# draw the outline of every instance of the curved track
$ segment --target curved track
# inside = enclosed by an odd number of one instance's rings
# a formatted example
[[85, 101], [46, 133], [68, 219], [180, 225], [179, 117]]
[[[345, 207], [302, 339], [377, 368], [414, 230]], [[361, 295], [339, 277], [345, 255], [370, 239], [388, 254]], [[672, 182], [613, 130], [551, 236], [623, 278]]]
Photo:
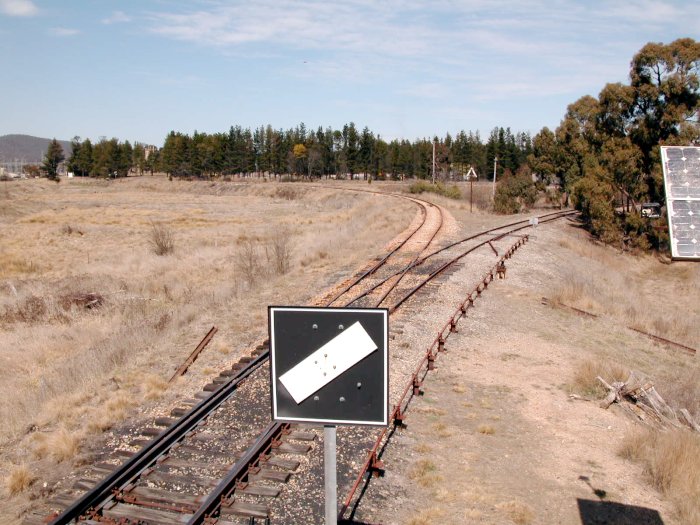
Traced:
[[[280, 486], [300, 464], [294, 456], [302, 456], [311, 449], [315, 434], [269, 420], [268, 348], [265, 342], [229, 370], [223, 371], [203, 398], [173, 412], [177, 419], [161, 421], [169, 426], [112, 472], [50, 522], [57, 525], [85, 519], [110, 523], [202, 523], [215, 516], [222, 524], [236, 515], [263, 518], [268, 514], [265, 506], [232, 497], [244, 494], [265, 498], [280, 495]], [[474, 250], [492, 243], [529, 226], [528, 220], [519, 221], [470, 236], [439, 248], [433, 246], [444, 222], [442, 209], [432, 203], [404, 195], [387, 194], [413, 201], [421, 208], [421, 222], [401, 242], [347, 285], [329, 301], [328, 306], [337, 302], [347, 306], [362, 299], [378, 306], [384, 303], [393, 313], [424, 286]], [[433, 264], [427, 275], [412, 276], [410, 272], [427, 263]], [[540, 222], [556, 219], [572, 212], [558, 212], [542, 216]], [[472, 245], [465, 244], [480, 237], [487, 239]], [[185, 495], [177, 491], [184, 485], [188, 489]], [[360, 290], [352, 300], [342, 299]], [[401, 413], [400, 409], [391, 414], [395, 420]], [[411, 278], [410, 286], [399, 288]], [[219, 479], [215, 486], [211, 486], [211, 479]]]

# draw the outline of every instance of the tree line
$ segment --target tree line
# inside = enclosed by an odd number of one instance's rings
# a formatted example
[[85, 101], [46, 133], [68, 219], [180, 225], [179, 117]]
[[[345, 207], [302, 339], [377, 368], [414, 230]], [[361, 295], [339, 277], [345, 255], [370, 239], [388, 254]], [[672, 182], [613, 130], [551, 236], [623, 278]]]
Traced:
[[472, 166], [483, 176], [491, 176], [494, 158], [498, 158], [498, 172], [514, 171], [524, 164], [533, 150], [529, 133], [512, 133], [510, 128], [494, 128], [485, 144], [478, 133], [461, 131], [453, 138], [449, 133], [444, 137], [423, 138], [412, 141], [395, 139], [388, 142], [365, 127], [360, 132], [352, 122], [336, 130], [329, 127], [309, 131], [303, 123], [290, 130], [274, 129], [269, 125], [253, 129], [233, 126], [226, 132], [210, 134], [195, 131], [192, 135], [174, 131], [168, 134], [161, 148], [146, 156], [143, 145], [120, 143], [117, 139], [103, 140], [94, 145], [88, 140], [74, 139], [72, 153], [68, 163], [69, 169], [79, 176], [126, 176], [130, 170], [164, 172], [175, 177], [208, 178], [229, 175], [263, 174], [272, 176], [291, 174], [309, 177], [364, 175], [383, 178], [432, 177], [432, 150], [435, 143], [437, 173], [443, 178], [465, 174]]
[[76, 176], [95, 177], [125, 177], [132, 170], [142, 173], [146, 171], [152, 172], [157, 169], [156, 163], [157, 159], [146, 155], [146, 147], [138, 142], [133, 147], [129, 141], [121, 142], [115, 138], [108, 140], [103, 138], [94, 145], [88, 138], [82, 142], [78, 136], [71, 141], [72, 151], [67, 166], [69, 171], [73, 172]]

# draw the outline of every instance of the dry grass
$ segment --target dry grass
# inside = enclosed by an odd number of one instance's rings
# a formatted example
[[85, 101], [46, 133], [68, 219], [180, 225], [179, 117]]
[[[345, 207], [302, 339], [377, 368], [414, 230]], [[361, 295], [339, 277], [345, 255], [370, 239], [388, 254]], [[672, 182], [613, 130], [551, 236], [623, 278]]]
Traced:
[[422, 511], [417, 515], [415, 517], [411, 518], [407, 525], [432, 525], [439, 522], [444, 518], [446, 514], [446, 510], [436, 506]]
[[12, 467], [5, 480], [5, 485], [7, 493], [11, 496], [15, 496], [27, 490], [37, 479], [30, 469], [25, 463], [17, 466]]
[[579, 362], [575, 367], [572, 382], [570, 386], [571, 393], [595, 399], [603, 398], [607, 394], [607, 390], [597, 378], [599, 376], [610, 384], [616, 381], [625, 381], [629, 375], [629, 370], [615, 363], [605, 360], [596, 360], [588, 359]]
[[420, 443], [415, 446], [415, 451], [420, 454], [426, 454], [431, 453], [433, 449], [432, 448], [429, 444], [425, 443]]
[[558, 286], [551, 294], [550, 299], [555, 303], [571, 306], [593, 313], [600, 313], [602, 308], [600, 302], [602, 296], [602, 292], [597, 281], [593, 276], [570, 271], [566, 277], [560, 282]]
[[518, 525], [527, 525], [533, 522], [535, 515], [531, 508], [527, 505], [521, 502], [515, 500], [497, 504], [496, 508], [507, 516], [509, 520]]
[[[622, 256], [610, 247], [598, 245], [585, 239], [562, 238], [558, 244], [572, 251], [578, 262], [571, 265], [564, 279], [560, 280], [550, 291], [552, 301], [610, 317], [625, 326], [631, 327], [693, 346], [700, 338], [700, 324], [694, 321], [700, 316], [700, 302], [690, 300], [691, 296], [687, 292], [689, 287], [700, 281], [700, 270], [683, 263], [675, 263], [671, 266], [663, 264], [653, 257]], [[653, 300], [641, 300], [640, 297], [653, 297]]]
[[436, 423], [434, 426], [434, 430], [437, 436], [441, 438], [445, 438], [449, 437], [453, 435], [453, 433], [446, 424], [442, 423]]
[[160, 398], [166, 390], [168, 386], [168, 382], [162, 378], [152, 374], [148, 374], [143, 383], [143, 390], [145, 398], [149, 400], [154, 400]]
[[36, 459], [48, 458], [57, 463], [73, 459], [79, 451], [82, 437], [63, 428], [48, 434], [34, 434], [34, 446], [32, 451], [33, 455]]
[[79, 228], [69, 224], [63, 224], [60, 229], [60, 232], [65, 235], [71, 235], [75, 234], [81, 236], [85, 234], [83, 230]]
[[419, 459], [409, 473], [410, 478], [417, 482], [420, 486], [428, 488], [433, 487], [443, 480], [442, 476], [437, 473], [437, 467], [430, 459]]
[[173, 230], [165, 224], [151, 222], [151, 227], [149, 241], [153, 251], [156, 255], [161, 256], [172, 254], [174, 252], [175, 244]]
[[478, 426], [477, 430], [480, 434], [489, 435], [494, 435], [496, 431], [494, 427], [490, 425], [484, 424], [482, 424]]
[[675, 430], [664, 432], [648, 429], [637, 429], [626, 437], [619, 451], [622, 457], [642, 463], [645, 474], [654, 486], [675, 503], [681, 521], [690, 525], [700, 524], [700, 458], [700, 435], [684, 430]]
[[691, 367], [679, 373], [675, 380], [667, 383], [664, 387], [663, 397], [669, 405], [675, 409], [680, 409], [685, 408], [692, 414], [697, 421], [700, 421], [700, 368], [695, 367]]
[[[104, 403], [104, 406], [94, 410], [90, 416], [87, 428], [89, 432], [96, 433], [103, 432], [115, 426], [128, 417], [130, 410], [134, 407], [135, 403], [133, 397], [123, 392], [119, 392]], [[147, 393], [146, 398], [150, 397]]]
[[438, 416], [442, 416], [447, 414], [446, 410], [438, 407], [430, 406], [422, 406], [414, 408], [415, 412], [433, 415]]
[[290, 186], [284, 186], [278, 188], [275, 194], [276, 197], [288, 200], [296, 200], [300, 195], [300, 191]]
[[26, 259], [18, 254], [12, 254], [2, 253], [0, 256], [0, 278], [6, 278], [20, 274], [28, 275], [37, 273], [40, 269], [37, 265], [35, 261]]

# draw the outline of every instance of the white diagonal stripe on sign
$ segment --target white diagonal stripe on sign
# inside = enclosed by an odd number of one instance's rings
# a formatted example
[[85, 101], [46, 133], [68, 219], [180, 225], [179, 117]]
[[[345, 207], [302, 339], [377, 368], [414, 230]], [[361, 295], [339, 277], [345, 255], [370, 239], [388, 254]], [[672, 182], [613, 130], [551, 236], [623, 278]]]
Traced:
[[360, 322], [356, 322], [333, 339], [315, 351], [299, 363], [279, 377], [280, 381], [298, 404], [366, 357], [378, 348]]

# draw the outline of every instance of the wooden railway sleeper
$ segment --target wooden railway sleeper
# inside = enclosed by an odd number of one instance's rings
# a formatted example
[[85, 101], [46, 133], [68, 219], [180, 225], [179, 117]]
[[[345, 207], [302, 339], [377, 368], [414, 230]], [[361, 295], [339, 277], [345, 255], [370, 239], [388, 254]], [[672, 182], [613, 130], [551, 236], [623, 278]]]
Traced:
[[438, 341], [438, 352], [442, 352], [445, 351], [445, 338], [444, 338], [442, 333], [439, 333], [437, 343]]
[[454, 318], [454, 317], [450, 319], [450, 333], [457, 333], [457, 322]]
[[153, 499], [141, 497], [137, 495], [131, 494], [127, 491], [121, 491], [115, 494], [114, 499], [122, 503], [126, 503], [146, 508], [176, 512], [182, 514], [192, 513], [197, 508], [196, 504], [192, 505], [188, 505], [181, 503], [168, 502], [164, 500], [153, 498]]

